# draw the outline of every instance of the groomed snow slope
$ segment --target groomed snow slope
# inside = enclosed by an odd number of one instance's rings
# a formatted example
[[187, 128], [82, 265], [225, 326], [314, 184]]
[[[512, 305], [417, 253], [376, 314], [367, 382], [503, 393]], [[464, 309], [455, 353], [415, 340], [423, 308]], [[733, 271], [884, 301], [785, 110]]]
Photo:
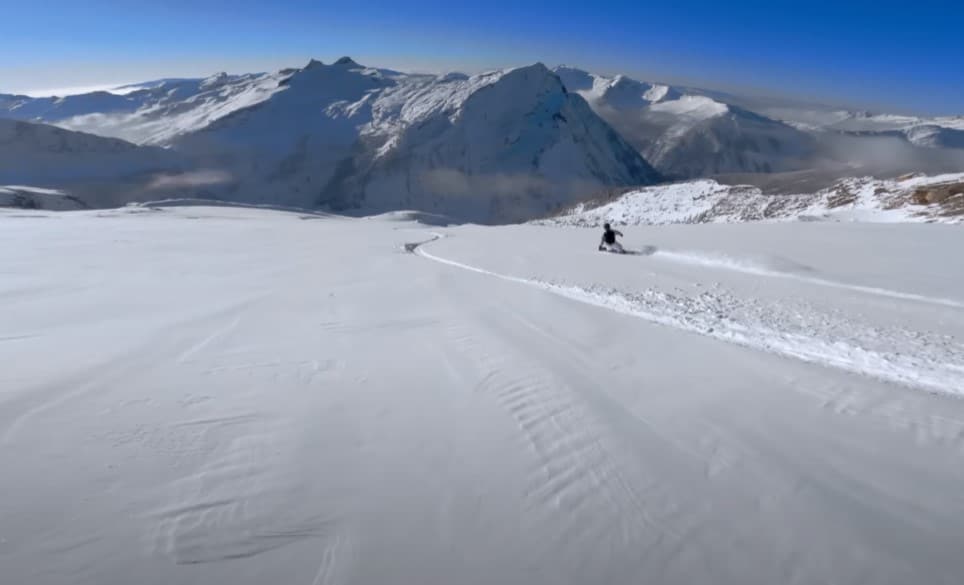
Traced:
[[496, 583], [541, 584], [624, 583], [770, 585], [777, 583], [958, 584], [963, 573], [964, 486], [964, 274], [948, 266], [948, 250], [962, 249], [964, 231], [941, 225], [746, 224], [626, 228], [626, 241], [638, 256], [600, 255], [586, 230], [529, 226], [430, 228], [392, 218], [361, 220], [263, 210], [195, 206], [74, 212], [0, 211], [0, 467], [0, 562], [4, 582], [35, 585]]

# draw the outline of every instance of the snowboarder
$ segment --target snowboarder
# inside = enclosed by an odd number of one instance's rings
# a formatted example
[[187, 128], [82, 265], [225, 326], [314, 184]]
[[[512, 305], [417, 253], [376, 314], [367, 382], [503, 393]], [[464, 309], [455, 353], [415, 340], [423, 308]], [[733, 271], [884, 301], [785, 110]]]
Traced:
[[607, 250], [613, 252], [624, 253], [625, 251], [620, 243], [615, 240], [617, 236], [624, 236], [621, 232], [611, 229], [610, 223], [604, 223], [604, 232], [598, 248], [601, 251]]

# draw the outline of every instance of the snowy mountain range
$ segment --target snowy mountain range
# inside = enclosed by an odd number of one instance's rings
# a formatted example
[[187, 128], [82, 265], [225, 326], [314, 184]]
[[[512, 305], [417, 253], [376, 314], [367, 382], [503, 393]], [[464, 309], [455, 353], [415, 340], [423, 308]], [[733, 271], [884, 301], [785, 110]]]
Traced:
[[316, 61], [280, 80], [280, 89], [255, 106], [238, 110], [197, 131], [182, 134], [170, 142], [174, 148], [207, 164], [229, 169], [238, 178], [230, 195], [235, 200], [258, 201], [264, 192], [284, 193], [281, 203], [307, 207], [325, 207], [335, 211], [379, 212], [397, 209], [418, 209], [480, 221], [514, 221], [547, 212], [606, 186], [653, 183], [659, 176], [621, 136], [594, 114], [581, 97], [567, 92], [558, 77], [541, 65], [474, 76], [413, 76], [362, 67], [345, 59], [329, 66]]
[[219, 75], [203, 80], [178, 80], [146, 85], [122, 96], [102, 93], [33, 102], [19, 97], [5, 97], [6, 114], [54, 122], [63, 127], [100, 133], [169, 148], [200, 166], [231, 174], [232, 180], [209, 189], [208, 196], [229, 200], [327, 208], [344, 212], [379, 212], [409, 207], [484, 222], [516, 221], [548, 213], [606, 187], [654, 183], [660, 176], [631, 145], [590, 109], [581, 97], [566, 90], [559, 77], [541, 64], [469, 77], [462, 75], [412, 75], [364, 67], [345, 57], [331, 65], [312, 60], [306, 67], [265, 74], [239, 76]]
[[874, 114], [635, 80], [625, 76], [603, 76], [564, 66], [551, 70], [541, 64], [471, 76], [412, 74], [363, 66], [346, 57], [328, 65], [312, 59], [305, 67], [241, 75], [220, 73], [204, 79], [166, 79], [120, 87], [113, 91], [47, 98], [0, 94], [0, 114], [3, 136], [0, 183], [66, 191], [92, 207], [158, 198], [158, 184], [166, 195], [327, 209], [360, 215], [408, 208], [478, 222], [513, 222], [551, 214], [614, 189], [643, 186], [663, 180], [832, 168], [831, 178], [864, 172], [919, 170], [942, 172], [964, 168], [964, 118], [925, 118]]

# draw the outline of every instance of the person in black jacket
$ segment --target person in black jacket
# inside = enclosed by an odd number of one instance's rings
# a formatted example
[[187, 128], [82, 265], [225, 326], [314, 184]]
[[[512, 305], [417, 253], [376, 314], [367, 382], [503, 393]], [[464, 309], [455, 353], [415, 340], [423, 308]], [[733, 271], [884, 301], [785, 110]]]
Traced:
[[601, 251], [605, 250], [622, 253], [625, 252], [621, 244], [616, 241], [617, 236], [624, 236], [621, 232], [611, 229], [610, 223], [604, 223], [604, 232], [598, 249]]

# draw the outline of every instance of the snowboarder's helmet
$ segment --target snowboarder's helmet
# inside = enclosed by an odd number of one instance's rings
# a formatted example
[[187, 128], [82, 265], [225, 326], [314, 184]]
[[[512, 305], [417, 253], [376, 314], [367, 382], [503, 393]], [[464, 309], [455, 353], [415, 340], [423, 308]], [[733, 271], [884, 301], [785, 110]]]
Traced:
[[609, 223], [605, 223], [604, 225], [604, 229], [608, 230], [610, 229], [610, 225]]

